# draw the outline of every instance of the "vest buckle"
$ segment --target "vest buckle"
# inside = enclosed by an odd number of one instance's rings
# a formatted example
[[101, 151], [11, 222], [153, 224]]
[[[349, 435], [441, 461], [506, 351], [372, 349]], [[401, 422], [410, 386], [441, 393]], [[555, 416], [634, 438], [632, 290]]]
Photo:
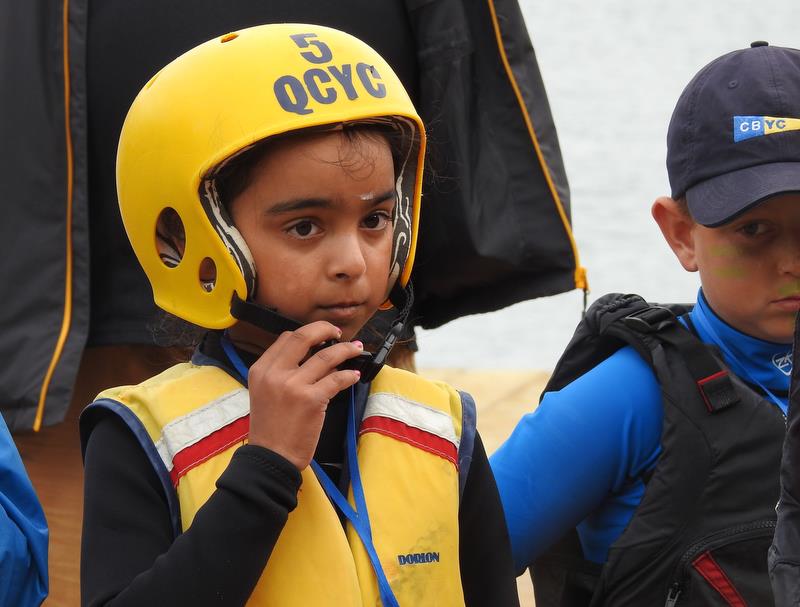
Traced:
[[668, 308], [661, 306], [651, 306], [637, 311], [623, 318], [622, 321], [626, 326], [641, 333], [654, 333], [660, 331], [670, 325], [675, 321], [675, 316]]

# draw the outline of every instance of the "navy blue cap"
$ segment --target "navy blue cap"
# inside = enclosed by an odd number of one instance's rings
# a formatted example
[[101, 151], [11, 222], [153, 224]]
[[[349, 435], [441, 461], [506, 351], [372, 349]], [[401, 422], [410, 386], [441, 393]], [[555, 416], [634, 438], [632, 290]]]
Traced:
[[685, 196], [691, 216], [699, 223], [711, 227], [722, 225], [766, 199], [782, 193], [800, 193], [800, 50], [771, 46], [759, 40], [749, 48], [735, 51], [719, 57], [700, 70], [683, 91], [674, 110], [667, 134], [667, 166], [673, 200]]

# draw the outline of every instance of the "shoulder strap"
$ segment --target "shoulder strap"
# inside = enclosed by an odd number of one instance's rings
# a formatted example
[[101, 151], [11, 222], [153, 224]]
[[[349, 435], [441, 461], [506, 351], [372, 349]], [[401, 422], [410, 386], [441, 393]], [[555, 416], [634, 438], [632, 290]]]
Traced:
[[617, 336], [637, 349], [658, 373], [660, 362], [654, 358], [655, 348], [667, 345], [675, 350], [691, 376], [709, 413], [716, 413], [739, 402], [739, 397], [731, 381], [728, 370], [714, 353], [712, 347], [703, 342], [679, 322], [674, 312], [679, 306], [648, 305], [616, 320], [605, 329], [606, 334]]
[[638, 311], [646, 309], [650, 306], [640, 296], [611, 293], [599, 298], [588, 308], [554, 370], [543, 392], [559, 390], [599, 364], [627, 343], [626, 337], [608, 332], [608, 328], [617, 321]]
[[625, 345], [631, 345], [658, 374], [657, 352], [666, 345], [676, 352], [689, 371], [709, 412], [717, 412], [739, 401], [727, 370], [709, 346], [697, 338], [678, 321], [677, 316], [689, 312], [690, 306], [678, 304], [661, 305], [648, 303], [638, 295], [613, 293], [601, 297], [590, 306], [558, 363], [543, 393], [548, 391], [559, 390], [597, 365]]
[[[461, 424], [461, 431], [454, 443], [455, 451], [453, 463], [457, 465], [459, 481], [459, 499], [461, 498], [469, 473], [473, 457], [475, 438], [477, 433], [476, 422], [476, 408], [475, 403], [471, 395], [447, 386], [446, 393], [449, 399], [448, 408], [435, 410], [441, 413], [447, 412], [448, 418], [454, 415], [456, 407], [460, 408]], [[365, 414], [368, 400], [376, 386], [374, 381], [367, 384], [358, 383], [355, 387], [355, 393], [356, 419], [363, 419]], [[399, 375], [407, 381], [413, 381], [423, 385], [432, 383], [415, 374], [385, 366], [381, 371], [382, 377], [386, 381], [386, 375]], [[392, 391], [392, 381], [379, 385]], [[345, 476], [346, 468], [342, 475], [342, 479], [349, 481]], [[422, 398], [419, 402], [424, 403], [426, 398]]]

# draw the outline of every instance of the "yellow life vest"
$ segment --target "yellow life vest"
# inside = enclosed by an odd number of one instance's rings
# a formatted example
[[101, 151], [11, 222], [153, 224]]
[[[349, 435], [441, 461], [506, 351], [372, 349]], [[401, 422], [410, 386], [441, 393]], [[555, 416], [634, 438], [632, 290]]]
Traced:
[[[464, 605], [459, 566], [459, 490], [458, 451], [462, 435], [462, 402], [459, 393], [446, 384], [429, 381], [409, 372], [385, 367], [373, 381], [358, 431], [357, 456], [375, 548], [388, 581], [400, 606]], [[105, 406], [127, 419], [163, 479], [168, 474], [174, 488], [180, 512], [180, 531], [189, 528], [197, 511], [215, 490], [215, 482], [227, 466], [235, 450], [247, 441], [249, 422], [249, 392], [221, 368], [184, 363], [137, 386], [116, 388], [100, 393], [93, 406]], [[297, 508], [292, 511], [247, 605], [257, 606], [372, 606], [381, 604], [377, 581], [368, 555], [350, 522], [344, 527], [311, 468], [303, 470]], [[465, 424], [474, 426], [474, 416], [463, 415]], [[347, 500], [354, 503], [351, 489]]]

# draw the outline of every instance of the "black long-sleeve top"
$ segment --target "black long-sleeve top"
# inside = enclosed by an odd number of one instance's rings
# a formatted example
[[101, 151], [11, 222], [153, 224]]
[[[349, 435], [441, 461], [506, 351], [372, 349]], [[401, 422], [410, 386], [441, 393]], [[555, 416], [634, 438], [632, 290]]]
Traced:
[[[192, 525], [176, 539], [173, 534], [169, 510], [161, 483], [142, 448], [125, 423], [112, 412], [103, 412], [94, 418], [85, 451], [85, 489], [81, 571], [82, 604], [87, 606], [200, 605], [229, 606], [245, 604], [261, 574], [291, 510], [295, 509], [301, 478], [299, 471], [283, 457], [265, 448], [249, 444], [239, 448], [217, 482], [215, 491], [198, 511]], [[468, 606], [518, 605], [516, 584], [504, 516], [497, 489], [480, 437], [476, 435], [473, 457], [459, 507], [460, 545], [460, 567], [465, 599]], [[342, 460], [347, 410], [342, 393], [330, 405], [314, 457], [336, 481]]]

